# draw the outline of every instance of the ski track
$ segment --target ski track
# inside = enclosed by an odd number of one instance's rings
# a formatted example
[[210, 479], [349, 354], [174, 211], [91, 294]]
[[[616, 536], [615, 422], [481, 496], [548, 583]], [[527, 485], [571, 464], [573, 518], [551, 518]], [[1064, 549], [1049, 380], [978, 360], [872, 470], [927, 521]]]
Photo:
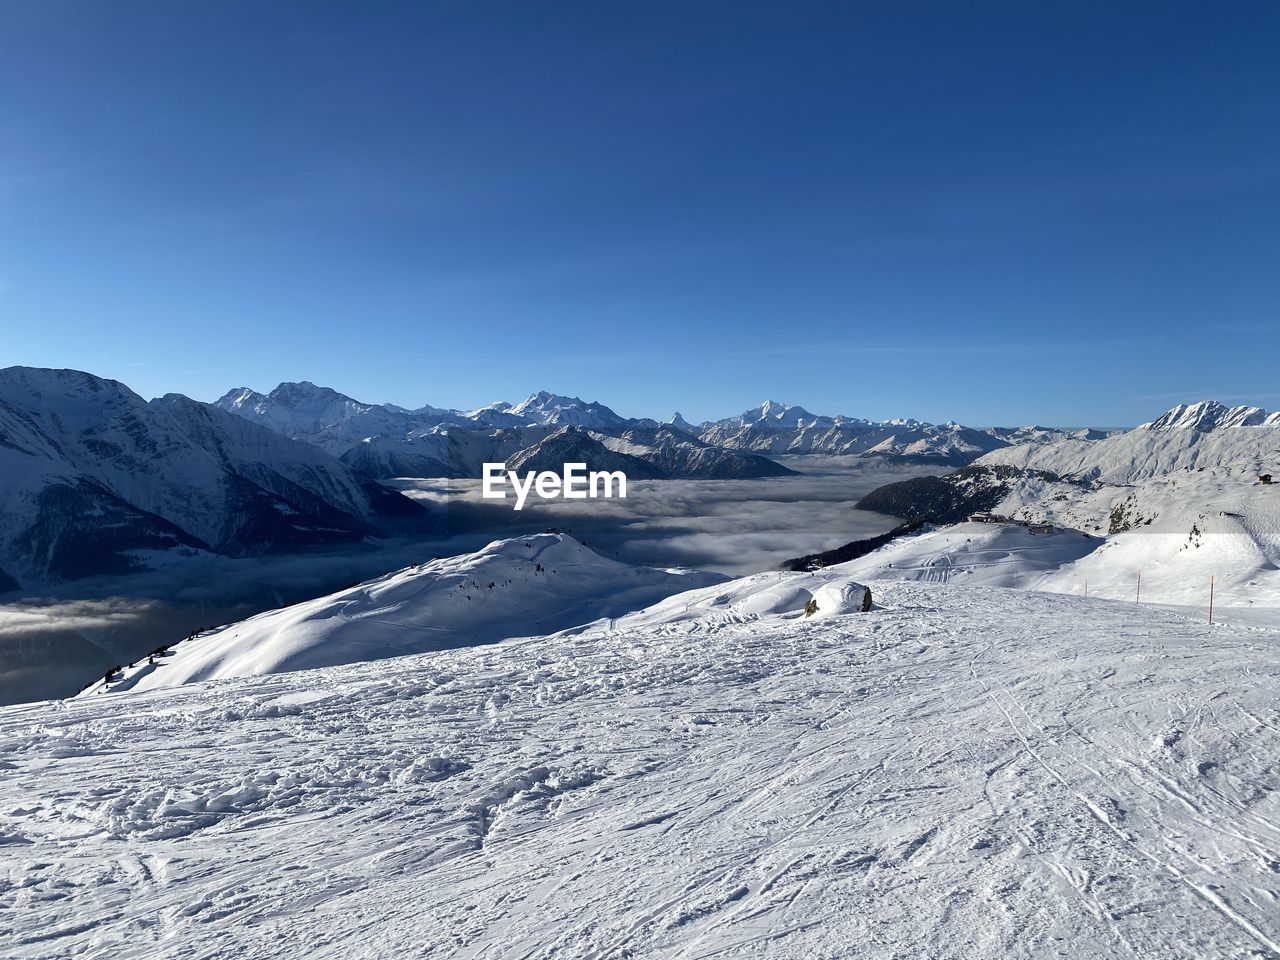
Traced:
[[564, 634], [384, 661], [0, 709], [0, 953], [15, 958], [244, 957], [657, 958], [852, 957], [1280, 958], [1280, 772], [1280, 627], [1205, 626], [1171, 610], [991, 588], [881, 582], [873, 612], [811, 621], [708, 607], [703, 617], [654, 623], [637, 613]]

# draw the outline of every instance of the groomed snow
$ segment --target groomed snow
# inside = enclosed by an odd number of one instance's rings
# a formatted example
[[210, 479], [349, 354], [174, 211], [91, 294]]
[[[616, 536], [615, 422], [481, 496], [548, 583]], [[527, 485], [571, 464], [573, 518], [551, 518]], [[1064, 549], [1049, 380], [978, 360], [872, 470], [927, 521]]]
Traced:
[[1137, 605], [954, 584], [879, 582], [872, 612], [803, 619], [795, 602], [851, 581], [833, 570], [819, 575], [767, 574], [669, 599], [653, 609], [566, 634], [392, 660], [1, 709], [0, 920], [7, 957], [614, 958], [905, 958], [909, 957], [1262, 958], [1280, 955], [1280, 772], [1280, 629], [1211, 626]]

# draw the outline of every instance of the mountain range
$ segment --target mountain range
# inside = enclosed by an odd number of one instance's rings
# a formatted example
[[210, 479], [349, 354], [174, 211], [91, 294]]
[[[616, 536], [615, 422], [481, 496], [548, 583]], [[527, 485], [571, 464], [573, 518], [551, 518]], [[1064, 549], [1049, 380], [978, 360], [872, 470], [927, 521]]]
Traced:
[[1179, 407], [1126, 434], [1036, 427], [981, 429], [908, 420], [876, 421], [814, 414], [800, 407], [770, 401], [733, 417], [694, 426], [677, 414], [667, 421], [623, 418], [602, 404], [540, 391], [517, 404], [497, 403], [472, 411], [366, 403], [310, 382], [282, 383], [267, 395], [238, 387], [210, 405], [174, 393], [148, 402], [120, 383], [77, 371], [10, 367], [0, 375], [0, 589], [151, 568], [176, 554], [211, 553], [231, 556], [276, 553], [396, 535], [427, 535], [441, 530], [442, 522], [420, 504], [376, 482], [389, 477], [478, 477], [482, 463], [504, 461], [522, 470], [557, 470], [566, 462], [586, 462], [591, 469], [622, 469], [635, 479], [784, 477], [793, 470], [772, 458], [794, 454], [837, 454], [943, 466], [978, 464], [1052, 473], [1073, 483], [1121, 484], [1216, 464], [1260, 474], [1273, 466], [1272, 448], [1257, 441], [1280, 423], [1280, 416], [1255, 407], [1226, 407], [1209, 401]]
[[365, 403], [306, 381], [281, 384], [266, 395], [241, 387], [224, 394], [214, 406], [298, 440], [316, 445], [366, 474], [378, 478], [409, 476], [478, 478], [483, 462], [542, 461], [547, 450], [562, 451], [593, 469], [625, 468], [619, 458], [630, 458], [631, 473], [638, 479], [698, 478], [705, 479], [752, 478], [787, 475], [793, 471], [753, 452], [730, 450], [702, 440], [686, 431], [648, 419], [625, 419], [601, 404], [541, 391], [516, 404], [498, 402], [469, 412], [425, 406], [415, 409]]
[[694, 426], [677, 413], [667, 421], [623, 418], [605, 405], [541, 391], [514, 405], [502, 401], [470, 412], [426, 406], [415, 409], [366, 403], [305, 381], [282, 383], [266, 395], [243, 387], [230, 390], [213, 405], [300, 440], [308, 441], [375, 477], [416, 476], [479, 477], [481, 463], [500, 461], [540, 442], [557, 430], [576, 430], [588, 437], [576, 440], [587, 462], [605, 454], [589, 440], [613, 451], [649, 461], [665, 478], [743, 478], [785, 475], [789, 470], [768, 457], [813, 454], [863, 455], [898, 462], [961, 466], [992, 450], [1029, 442], [1049, 442], [1067, 437], [1093, 439], [1106, 435], [1099, 431], [1070, 431], [1041, 427], [965, 427], [955, 423], [932, 424], [910, 419], [882, 421], [813, 414], [799, 406], [770, 401], [735, 416]]

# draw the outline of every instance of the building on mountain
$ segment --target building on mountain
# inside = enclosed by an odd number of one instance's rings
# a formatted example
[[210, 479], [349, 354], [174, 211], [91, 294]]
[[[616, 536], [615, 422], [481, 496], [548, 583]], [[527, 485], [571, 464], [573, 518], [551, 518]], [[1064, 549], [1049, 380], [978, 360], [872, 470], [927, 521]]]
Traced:
[[1258, 482], [1265, 485], [1269, 485], [1273, 483], [1273, 478], [1271, 474], [1267, 473], [1268, 474], [1261, 474], [1258, 479]]

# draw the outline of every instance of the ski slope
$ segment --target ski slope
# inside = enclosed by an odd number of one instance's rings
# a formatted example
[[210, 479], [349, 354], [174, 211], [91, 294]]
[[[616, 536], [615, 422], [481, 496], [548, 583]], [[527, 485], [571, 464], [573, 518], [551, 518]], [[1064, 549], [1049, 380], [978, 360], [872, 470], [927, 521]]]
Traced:
[[[878, 582], [872, 611], [846, 614], [830, 598], [858, 599], [850, 573], [834, 568], [815, 574], [764, 574], [672, 597], [646, 610], [552, 636], [327, 668], [0, 709], [0, 938], [13, 958], [822, 958], [1266, 958], [1280, 956], [1280, 630], [1274, 625], [1211, 627], [1171, 612], [1092, 599], [942, 583]], [[815, 618], [800, 614], [805, 596], [828, 599]]]
[[314, 668], [498, 641], [509, 637], [541, 634], [642, 608], [671, 594], [722, 581], [724, 576], [685, 569], [668, 570], [628, 565], [599, 556], [571, 537], [556, 532], [495, 541], [475, 553], [443, 558], [400, 570], [330, 595], [265, 613], [178, 643], [164, 655], [126, 669], [119, 681], [91, 686], [83, 695], [95, 695], [104, 691], [146, 690], [200, 681]]
[[1033, 533], [1021, 525], [968, 522], [934, 529], [896, 539], [870, 554], [835, 567], [863, 581], [894, 579], [1036, 589], [1042, 587], [1048, 576], [1089, 555], [1103, 545], [1104, 539], [1073, 530], [1059, 530], [1053, 533]]

